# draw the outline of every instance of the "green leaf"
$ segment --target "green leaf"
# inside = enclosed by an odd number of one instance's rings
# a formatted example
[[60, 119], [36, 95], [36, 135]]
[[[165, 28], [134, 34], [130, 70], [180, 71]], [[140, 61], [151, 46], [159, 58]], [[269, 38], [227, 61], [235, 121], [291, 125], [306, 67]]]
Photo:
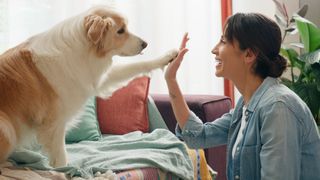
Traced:
[[304, 65], [304, 62], [300, 61], [298, 58], [299, 54], [292, 48], [283, 47], [280, 49], [280, 53], [284, 56], [287, 57], [287, 58], [290, 62], [291, 66], [296, 67], [300, 69], [302, 69]]
[[299, 97], [305, 102], [311, 111], [314, 117], [317, 118], [320, 108], [320, 91], [318, 91], [316, 83], [307, 83], [309, 84], [303, 83], [296, 83], [292, 85], [292, 90], [296, 92]]
[[320, 91], [320, 65], [319, 63], [315, 63], [311, 65], [311, 69], [314, 75], [315, 81], [316, 82], [318, 91]]
[[295, 47], [303, 49], [304, 48], [304, 44], [300, 43], [290, 43], [290, 45]]
[[287, 22], [281, 17], [276, 14], [274, 15], [277, 22], [281, 27], [286, 28], [287, 26]]
[[285, 29], [286, 32], [291, 33], [295, 31], [296, 29], [297, 28], [289, 27]]
[[300, 34], [301, 39], [304, 45], [306, 53], [307, 52], [312, 52], [320, 48], [320, 30], [315, 24], [304, 18], [296, 14], [292, 16], [294, 18], [298, 29]]
[[319, 63], [320, 59], [320, 49], [319, 49], [315, 51], [314, 52], [302, 54], [302, 55], [298, 57], [300, 60], [305, 62], [309, 64]]
[[292, 83], [292, 81], [284, 77], [281, 77], [281, 82], [286, 85], [286, 86], [290, 88], [290, 87]]
[[281, 47], [280, 52], [282, 55], [288, 58], [290, 59], [288, 60], [295, 58], [293, 57], [298, 57], [299, 55], [294, 49], [286, 47]]

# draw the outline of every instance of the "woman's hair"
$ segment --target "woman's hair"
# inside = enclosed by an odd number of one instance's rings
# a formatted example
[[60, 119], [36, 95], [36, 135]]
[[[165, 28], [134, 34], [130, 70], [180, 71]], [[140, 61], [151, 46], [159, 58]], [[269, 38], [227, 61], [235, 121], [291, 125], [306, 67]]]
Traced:
[[255, 13], [238, 13], [234, 15], [229, 17], [225, 25], [225, 33], [224, 35], [229, 42], [234, 42], [234, 40], [238, 41], [241, 50], [251, 49], [257, 56], [257, 58], [253, 67], [253, 71], [262, 78], [266, 78], [267, 76], [276, 77], [280, 77], [286, 68], [287, 66], [287, 62], [279, 53], [281, 45], [282, 40], [281, 35], [281, 31], [278, 25], [272, 20], [266, 17], [261, 14]]

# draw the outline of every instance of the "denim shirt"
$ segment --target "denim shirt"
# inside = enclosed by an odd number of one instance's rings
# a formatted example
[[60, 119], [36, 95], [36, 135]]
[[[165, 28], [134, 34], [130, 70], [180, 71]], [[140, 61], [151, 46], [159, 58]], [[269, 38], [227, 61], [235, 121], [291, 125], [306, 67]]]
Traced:
[[177, 125], [176, 134], [186, 142], [190, 148], [206, 148], [220, 145], [227, 144], [227, 174], [228, 180], [238, 180], [236, 179], [248, 180], [320, 180], [320, 136], [316, 125], [312, 115], [306, 104], [293, 92], [274, 78], [267, 77], [253, 95], [248, 104], [246, 113], [247, 117], [247, 125], [243, 131], [243, 137], [236, 148], [234, 158], [232, 158], [232, 149], [236, 139], [241, 122], [243, 102], [243, 97], [238, 101], [235, 108], [218, 119], [212, 122], [203, 123], [193, 112], [190, 112], [189, 118], [182, 131]]

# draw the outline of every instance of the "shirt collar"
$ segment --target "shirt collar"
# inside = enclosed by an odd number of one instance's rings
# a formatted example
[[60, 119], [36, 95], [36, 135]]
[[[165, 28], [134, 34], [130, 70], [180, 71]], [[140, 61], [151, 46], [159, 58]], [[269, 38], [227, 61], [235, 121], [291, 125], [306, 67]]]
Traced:
[[272, 86], [276, 84], [279, 84], [279, 80], [277, 78], [267, 77], [267, 79], [266, 77], [260, 86], [259, 86], [250, 99], [248, 105], [247, 110], [251, 112], [253, 112], [260, 101], [262, 97], [267, 91]]
[[[274, 85], [279, 83], [279, 80], [276, 78], [269, 77], [265, 78], [261, 85], [260, 85], [254, 93], [249, 102], [246, 109], [248, 115], [254, 112], [254, 111], [256, 107], [260, 101], [262, 97], [270, 87]], [[242, 109], [244, 105], [244, 103], [243, 96], [241, 96], [238, 101], [238, 102], [235, 107], [234, 112], [236, 114], [234, 114], [236, 118], [235, 119], [232, 123], [234, 125], [236, 125], [238, 121], [240, 121], [242, 114]]]

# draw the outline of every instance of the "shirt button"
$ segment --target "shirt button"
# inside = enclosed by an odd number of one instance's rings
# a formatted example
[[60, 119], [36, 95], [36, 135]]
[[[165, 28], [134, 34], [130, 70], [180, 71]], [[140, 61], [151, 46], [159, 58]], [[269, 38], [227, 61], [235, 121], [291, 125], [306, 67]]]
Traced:
[[237, 175], [236, 174], [235, 179], [240, 179], [240, 177], [241, 176]]
[[239, 147], [238, 148], [237, 146], [236, 151], [239, 151]]

